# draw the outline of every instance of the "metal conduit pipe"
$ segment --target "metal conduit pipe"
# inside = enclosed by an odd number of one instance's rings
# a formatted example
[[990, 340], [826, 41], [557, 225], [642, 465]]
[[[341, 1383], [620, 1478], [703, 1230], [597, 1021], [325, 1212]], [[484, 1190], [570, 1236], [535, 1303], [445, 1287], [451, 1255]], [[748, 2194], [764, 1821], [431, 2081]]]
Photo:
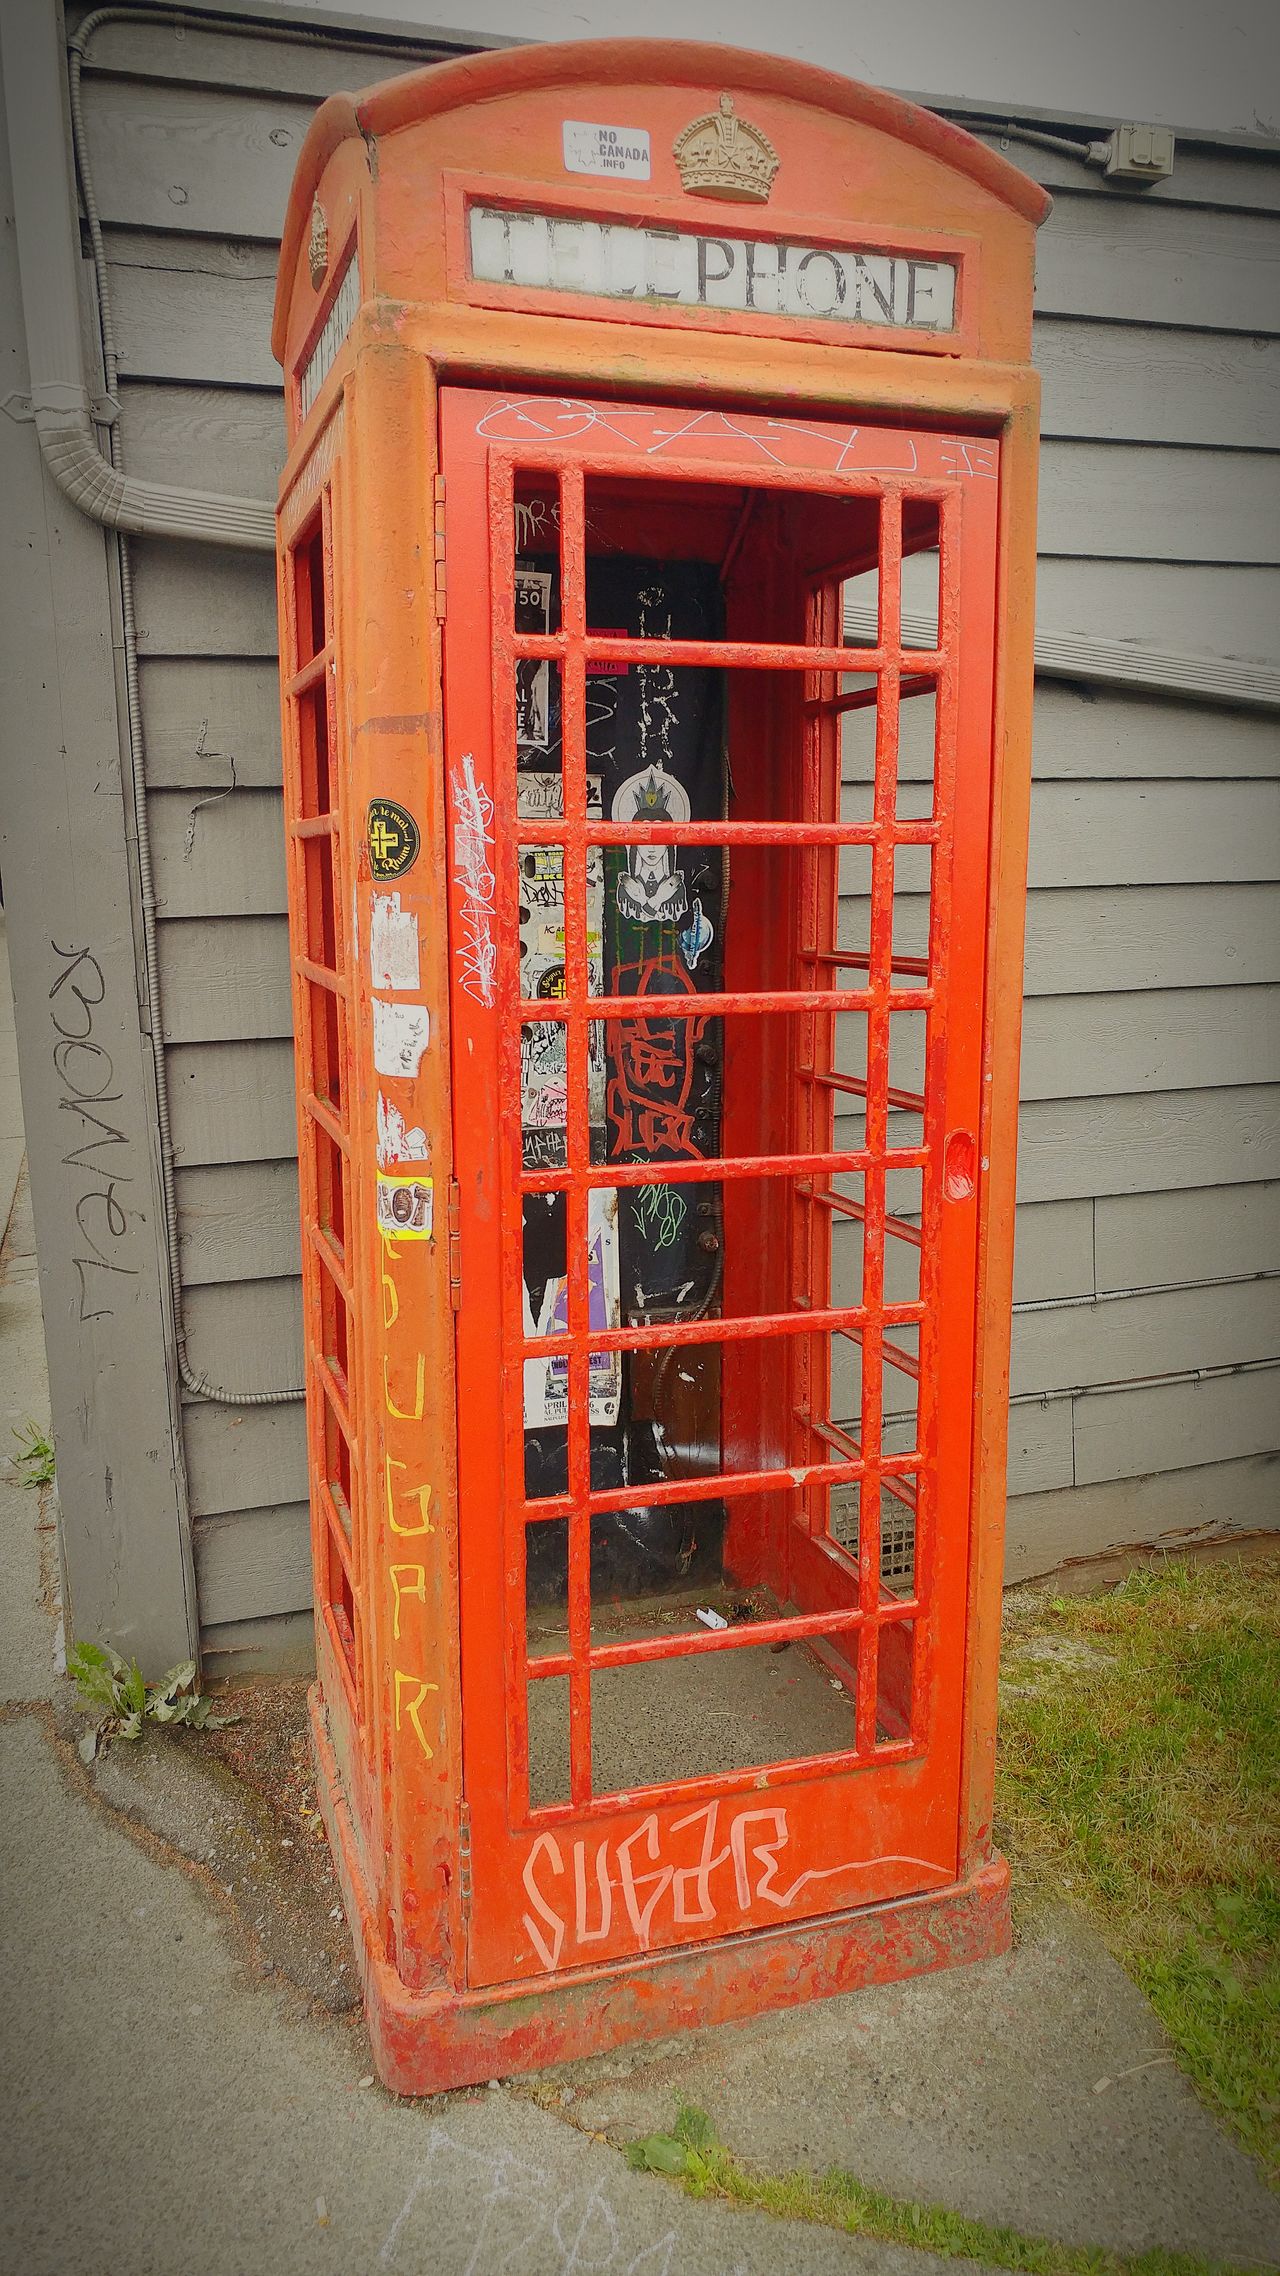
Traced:
[[79, 80], [87, 45], [100, 24], [119, 18], [156, 22], [152, 11], [103, 8], [87, 18], [70, 45], [70, 108], [97, 279], [109, 402], [95, 406], [86, 384], [79, 331], [75, 268], [77, 231], [69, 181], [62, 166], [23, 163], [38, 136], [53, 153], [62, 147], [55, 22], [51, 10], [5, 10], [4, 60], [9, 130], [14, 158], [15, 221], [30, 365], [30, 407], [44, 461], [62, 493], [86, 516], [113, 530], [272, 551], [275, 543], [273, 506], [267, 501], [209, 493], [130, 477], [120, 462], [118, 442], [104, 455], [94, 422], [114, 428], [116, 363], [102, 234], [87, 168]]

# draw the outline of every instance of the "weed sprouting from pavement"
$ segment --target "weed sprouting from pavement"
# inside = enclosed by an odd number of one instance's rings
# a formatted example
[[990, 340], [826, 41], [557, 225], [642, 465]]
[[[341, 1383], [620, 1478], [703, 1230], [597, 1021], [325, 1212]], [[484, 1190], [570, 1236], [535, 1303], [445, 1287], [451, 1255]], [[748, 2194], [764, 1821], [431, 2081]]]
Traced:
[[136, 1659], [127, 1662], [110, 1647], [81, 1642], [68, 1653], [67, 1669], [87, 1706], [100, 1710], [97, 1722], [83, 1735], [78, 1745], [81, 1758], [88, 1764], [116, 1738], [133, 1741], [141, 1738], [145, 1722], [207, 1730], [232, 1722], [237, 1718], [213, 1712], [213, 1702], [196, 1688], [196, 1662], [191, 1659], [176, 1665], [154, 1683], [147, 1684]]
[[36, 1489], [55, 1481], [55, 1455], [53, 1443], [34, 1421], [29, 1420], [20, 1426], [13, 1426], [12, 1434], [18, 1442], [18, 1452], [10, 1459], [24, 1487]]

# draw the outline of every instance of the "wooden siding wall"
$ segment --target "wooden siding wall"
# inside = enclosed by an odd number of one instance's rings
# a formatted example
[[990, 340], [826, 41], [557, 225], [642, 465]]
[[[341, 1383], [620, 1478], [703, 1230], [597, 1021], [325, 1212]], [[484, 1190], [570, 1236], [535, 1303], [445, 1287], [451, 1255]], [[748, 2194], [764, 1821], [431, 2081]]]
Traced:
[[[1010, 1575], [1164, 1533], [1275, 1522], [1280, 1409], [1280, 1017], [1280, 756], [1275, 719], [1055, 681], [1039, 687], [1026, 1001], [1009, 1548]], [[1036, 352], [1045, 380], [1040, 622], [1050, 631], [1265, 659], [1280, 615], [1280, 345], [1274, 281], [1280, 246], [1280, 161], [1183, 143], [1172, 182], [1148, 193], [1115, 191], [1081, 166], [1014, 144], [1010, 154], [1053, 186], [1058, 203], [1041, 237]], [[137, 544], [139, 644], [187, 1319], [193, 1362], [210, 1380], [266, 1390], [301, 1380], [298, 1233], [271, 563], [205, 548]], [[271, 497], [283, 454], [279, 380], [268, 343], [278, 224], [302, 135], [320, 96], [409, 66], [411, 53], [205, 31], [115, 24], [95, 35], [84, 86], [95, 185], [107, 232], [127, 465], [154, 478]], [[232, 1408], [191, 1400], [184, 1424], [204, 1634], [211, 1670], [306, 1663], [310, 1653], [307, 1487], [302, 1407]]]

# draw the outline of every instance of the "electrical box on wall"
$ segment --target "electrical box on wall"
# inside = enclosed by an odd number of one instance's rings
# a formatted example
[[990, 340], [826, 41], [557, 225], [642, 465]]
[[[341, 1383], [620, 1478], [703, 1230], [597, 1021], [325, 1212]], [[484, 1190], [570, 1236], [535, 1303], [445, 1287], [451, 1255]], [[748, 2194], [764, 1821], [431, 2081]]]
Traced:
[[381, 2075], [416, 2093], [1003, 1948], [1008, 1874], [990, 1845], [1032, 649], [1037, 383], [1028, 358], [1037, 185], [939, 118], [832, 75], [722, 48], [626, 42], [524, 48], [467, 59], [322, 106], [302, 152], [282, 253], [274, 345], [287, 375], [291, 447], [279, 507], [282, 662], [319, 1661], [312, 1720], [324, 1810], [354, 1930]]
[[1104, 171], [1107, 178], [1151, 182], [1168, 178], [1173, 172], [1175, 148], [1174, 134], [1169, 128], [1129, 122], [1117, 126], [1105, 146], [1106, 152]]

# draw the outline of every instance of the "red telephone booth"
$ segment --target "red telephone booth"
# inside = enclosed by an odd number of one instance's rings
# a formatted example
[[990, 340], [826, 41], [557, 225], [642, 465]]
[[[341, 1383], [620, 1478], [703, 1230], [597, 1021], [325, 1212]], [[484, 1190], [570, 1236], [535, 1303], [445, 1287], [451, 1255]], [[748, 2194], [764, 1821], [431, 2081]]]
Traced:
[[280, 504], [281, 626], [318, 1645], [314, 1728], [325, 1814], [354, 1927], [379, 2068], [400, 2091], [424, 2091], [1004, 1948], [1007, 1873], [990, 1846], [1031, 668], [1036, 383], [1027, 363], [1037, 186], [936, 117], [828, 74], [722, 48], [613, 42], [491, 53], [325, 103], [304, 147], [286, 228], [275, 326], [293, 439]]

